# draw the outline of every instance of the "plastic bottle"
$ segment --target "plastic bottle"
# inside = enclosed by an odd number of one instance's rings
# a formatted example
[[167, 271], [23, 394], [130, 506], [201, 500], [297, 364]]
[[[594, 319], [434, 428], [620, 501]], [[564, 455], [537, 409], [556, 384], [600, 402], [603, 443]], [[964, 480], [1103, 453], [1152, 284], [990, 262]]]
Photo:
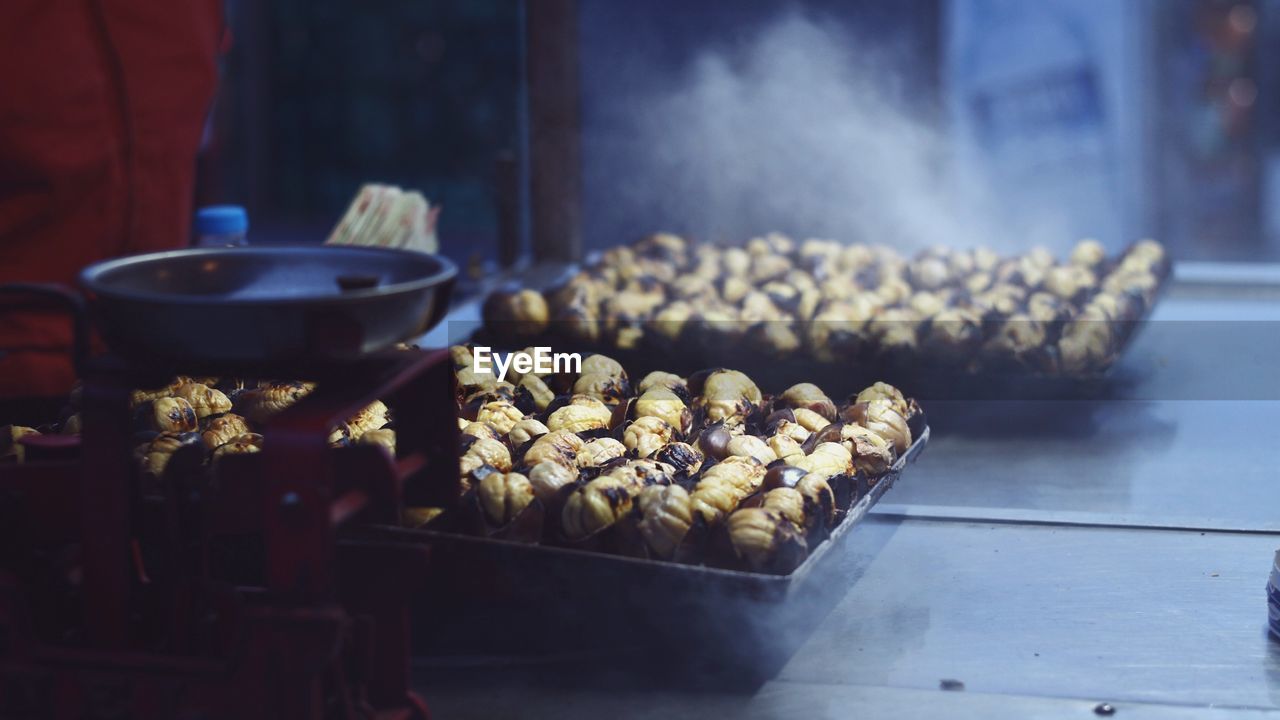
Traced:
[[244, 207], [233, 205], [220, 205], [200, 208], [196, 213], [194, 225], [195, 243], [197, 247], [234, 247], [247, 245], [248, 217]]

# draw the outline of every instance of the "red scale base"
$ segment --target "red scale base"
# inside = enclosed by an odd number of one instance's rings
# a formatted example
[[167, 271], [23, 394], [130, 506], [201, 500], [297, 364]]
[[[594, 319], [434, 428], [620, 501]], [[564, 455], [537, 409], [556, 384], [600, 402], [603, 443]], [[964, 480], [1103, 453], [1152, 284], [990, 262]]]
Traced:
[[[427, 549], [360, 539], [362, 525], [397, 523], [408, 492], [413, 505], [439, 504], [456, 491], [458, 433], [454, 410], [452, 369], [448, 352], [391, 352], [349, 366], [313, 369], [303, 378], [319, 382], [317, 390], [266, 424], [262, 453], [224, 457], [212, 475], [200, 462], [201, 449], [180, 450], [158, 482], [142, 482], [133, 468], [128, 400], [130, 388], [164, 385], [177, 368], [140, 368], [108, 356], [90, 363], [84, 373], [81, 440], [44, 436], [29, 439], [27, 464], [0, 466], [0, 717], [63, 718], [426, 718], [426, 705], [409, 690], [409, 602], [428, 560]], [[392, 409], [397, 437], [396, 459], [375, 447], [328, 448], [328, 430], [377, 398]], [[263, 367], [255, 377], [293, 376]]]

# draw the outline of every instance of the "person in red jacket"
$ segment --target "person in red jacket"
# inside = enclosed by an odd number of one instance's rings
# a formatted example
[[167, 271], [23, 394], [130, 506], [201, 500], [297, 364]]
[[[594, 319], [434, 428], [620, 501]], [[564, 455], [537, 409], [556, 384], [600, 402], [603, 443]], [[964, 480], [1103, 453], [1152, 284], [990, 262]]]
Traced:
[[[188, 243], [196, 155], [217, 82], [217, 58], [225, 29], [219, 0], [6, 0], [0, 3], [0, 282], [74, 283], [78, 270], [95, 261], [120, 255], [178, 247]], [[13, 310], [14, 302], [0, 297], [0, 399], [66, 394], [74, 379], [67, 349], [71, 341], [68, 323], [51, 313]]]

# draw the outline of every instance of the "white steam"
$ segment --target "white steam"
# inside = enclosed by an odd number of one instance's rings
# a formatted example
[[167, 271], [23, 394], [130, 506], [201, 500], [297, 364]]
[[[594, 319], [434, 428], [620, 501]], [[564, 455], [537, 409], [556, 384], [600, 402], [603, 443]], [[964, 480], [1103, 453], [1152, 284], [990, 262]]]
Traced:
[[647, 209], [657, 227], [640, 230], [669, 229], [709, 240], [741, 240], [776, 228], [799, 237], [830, 237], [846, 241], [884, 242], [908, 253], [932, 244], [1008, 246], [991, 217], [974, 199], [984, 196], [969, 185], [961, 194], [948, 167], [946, 136], [893, 96], [912, 96], [912, 87], [892, 88], [896, 63], [808, 17], [790, 13], [738, 47], [704, 53], [665, 88], [643, 99], [612, 133], [620, 140], [611, 149], [621, 155], [610, 167], [626, 169], [626, 176], [609, 178], [611, 188], [622, 195], [618, 202]]

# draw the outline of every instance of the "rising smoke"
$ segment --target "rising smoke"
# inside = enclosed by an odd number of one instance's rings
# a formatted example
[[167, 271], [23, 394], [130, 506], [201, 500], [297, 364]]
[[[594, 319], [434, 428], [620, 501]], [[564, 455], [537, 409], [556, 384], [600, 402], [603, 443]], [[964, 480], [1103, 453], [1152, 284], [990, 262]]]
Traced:
[[970, 184], [961, 194], [948, 167], [948, 143], [936, 123], [908, 105], [927, 90], [893, 85], [902, 55], [846, 36], [844, 28], [792, 11], [739, 45], [704, 51], [670, 83], [644, 97], [612, 133], [626, 140], [611, 149], [621, 155], [610, 166], [627, 169], [626, 176], [609, 178], [622, 203], [649, 209], [657, 225], [705, 239], [742, 241], [745, 233], [759, 234], [776, 228], [795, 235], [890, 243], [907, 252], [938, 243], [956, 246], [1005, 245]]

